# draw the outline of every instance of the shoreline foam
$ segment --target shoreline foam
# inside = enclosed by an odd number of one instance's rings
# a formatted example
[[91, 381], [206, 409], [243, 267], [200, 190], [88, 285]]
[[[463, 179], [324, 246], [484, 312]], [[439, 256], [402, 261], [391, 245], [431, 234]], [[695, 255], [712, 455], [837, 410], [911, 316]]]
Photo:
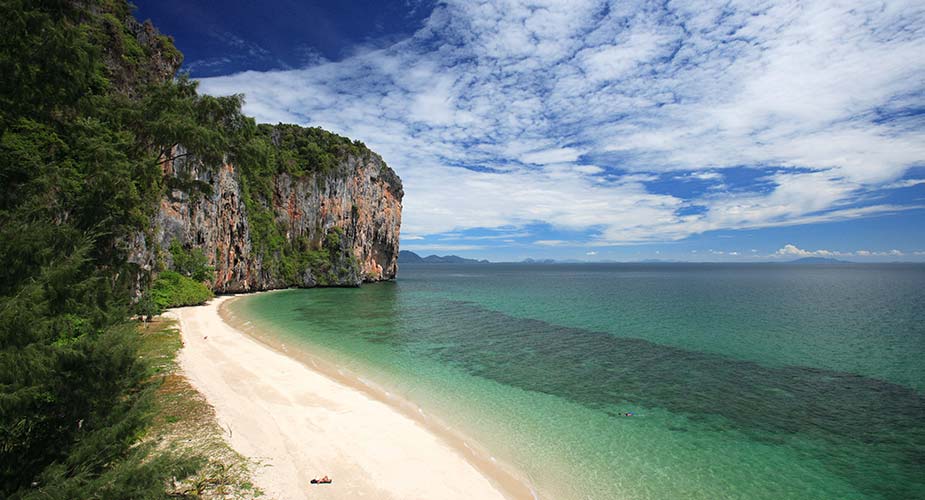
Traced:
[[[499, 498], [528, 499], [536, 497], [528, 485], [475, 444], [470, 443], [449, 428], [427, 416], [412, 402], [400, 400], [388, 392], [309, 353], [307, 359], [298, 359], [259, 338], [241, 331], [254, 327], [248, 321], [233, 317], [225, 306], [234, 298], [221, 297], [204, 306], [172, 310], [181, 327], [185, 347], [180, 353], [181, 366], [193, 385], [203, 393], [215, 408], [220, 425], [228, 430], [229, 441], [236, 450], [267, 465], [256, 471], [255, 482], [271, 496], [282, 498], [399, 498]], [[336, 480], [332, 485], [310, 486], [309, 479], [327, 474]]]

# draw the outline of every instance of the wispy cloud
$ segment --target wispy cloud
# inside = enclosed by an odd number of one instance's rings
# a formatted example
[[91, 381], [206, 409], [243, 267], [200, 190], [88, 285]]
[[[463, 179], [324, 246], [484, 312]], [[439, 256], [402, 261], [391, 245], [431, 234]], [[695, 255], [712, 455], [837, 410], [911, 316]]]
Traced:
[[481, 235], [464, 235], [456, 233], [448, 233], [443, 235], [438, 239], [446, 241], [467, 241], [490, 240], [504, 240], [502, 241], [531, 237], [533, 233], [525, 232], [502, 232], [497, 234]]
[[564, 240], [537, 240], [533, 243], [540, 246], [573, 246], [577, 244], [577, 243]]
[[464, 251], [481, 250], [485, 248], [485, 247], [477, 245], [462, 245], [440, 244], [409, 244], [407, 245], [403, 245], [403, 249], [414, 251], [416, 252], [421, 251]]
[[[301, 70], [241, 74], [204, 80], [201, 88], [210, 94], [246, 93], [246, 110], [262, 121], [319, 125], [362, 140], [381, 153], [403, 178], [406, 189], [403, 234], [432, 235], [473, 228], [521, 227], [541, 222], [560, 229], [589, 232], [584, 244], [605, 245], [674, 240], [711, 230], [795, 225], [888, 214], [915, 207], [870, 202], [867, 195], [881, 189], [919, 186], [900, 179], [909, 167], [925, 162], [925, 115], [915, 112], [925, 91], [925, 5], [918, 1], [862, 2], [671, 2], [656, 5], [627, 2], [530, 0], [480, 1], [451, 0], [436, 7], [422, 29], [409, 38], [384, 49], [361, 52], [338, 62], [320, 60]], [[724, 170], [744, 166], [762, 170], [762, 188], [726, 190]], [[677, 172], [677, 183], [695, 179], [715, 188], [693, 194], [671, 194], [653, 184], [667, 172]], [[565, 245], [566, 241], [539, 240], [536, 245]]]
[[921, 185], [925, 185], [925, 179], [908, 179], [886, 185], [884, 188], [889, 189], [896, 189], [907, 188], [916, 186]]

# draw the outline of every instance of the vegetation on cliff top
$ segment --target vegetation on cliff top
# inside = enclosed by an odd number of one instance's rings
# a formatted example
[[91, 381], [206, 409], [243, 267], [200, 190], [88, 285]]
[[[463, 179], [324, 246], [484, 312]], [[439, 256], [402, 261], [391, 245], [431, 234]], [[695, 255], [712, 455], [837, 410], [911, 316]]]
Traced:
[[269, 165], [276, 168], [276, 173], [287, 173], [298, 176], [314, 173], [331, 173], [349, 156], [362, 157], [373, 154], [360, 140], [352, 141], [348, 138], [329, 132], [317, 127], [302, 127], [297, 125], [285, 124], [272, 125], [260, 124], [257, 130], [260, 137], [272, 146]]

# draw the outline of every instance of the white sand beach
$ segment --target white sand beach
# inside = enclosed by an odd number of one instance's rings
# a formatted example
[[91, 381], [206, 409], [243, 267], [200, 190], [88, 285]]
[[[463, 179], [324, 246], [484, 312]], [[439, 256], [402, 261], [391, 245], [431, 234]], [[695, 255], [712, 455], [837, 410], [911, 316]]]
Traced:
[[[238, 331], [223, 320], [219, 313], [219, 306], [229, 298], [221, 297], [204, 306], [174, 309], [169, 314], [179, 320], [184, 346], [179, 356], [182, 369], [191, 382], [215, 408], [218, 421], [235, 450], [264, 464], [255, 471], [255, 482], [270, 498], [283, 499], [501, 499], [506, 497], [499, 486], [438, 434], [386, 404], [349, 385], [334, 380]], [[333, 485], [311, 485], [310, 479], [330, 475]]]

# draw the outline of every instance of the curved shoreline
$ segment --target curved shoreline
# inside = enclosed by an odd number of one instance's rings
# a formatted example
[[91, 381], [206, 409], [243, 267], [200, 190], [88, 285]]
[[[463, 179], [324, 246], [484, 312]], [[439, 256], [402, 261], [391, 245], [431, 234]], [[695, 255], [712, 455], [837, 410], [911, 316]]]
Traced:
[[[283, 348], [246, 332], [255, 328], [245, 319], [237, 318], [225, 307], [234, 297], [221, 297], [204, 306], [172, 310], [172, 315], [178, 319], [184, 340], [180, 363], [191, 382], [214, 405], [221, 427], [229, 429], [229, 440], [236, 451], [269, 464], [256, 472], [254, 481], [269, 494], [281, 498], [305, 498], [309, 491], [314, 498], [484, 498], [535, 499], [535, 495], [528, 485], [486, 452], [425, 414], [418, 407], [308, 352], [296, 357]], [[326, 474], [335, 478], [335, 484], [309, 489], [309, 478]]]

